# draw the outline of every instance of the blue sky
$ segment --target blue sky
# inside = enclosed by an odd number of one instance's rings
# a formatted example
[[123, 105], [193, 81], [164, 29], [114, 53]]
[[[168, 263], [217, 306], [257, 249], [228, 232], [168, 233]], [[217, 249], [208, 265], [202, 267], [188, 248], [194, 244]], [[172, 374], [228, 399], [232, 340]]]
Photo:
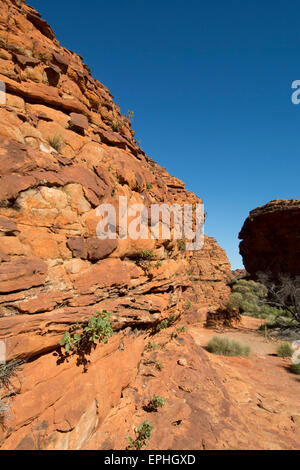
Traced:
[[136, 135], [146, 153], [170, 172], [185, 182], [187, 188], [203, 198], [208, 215], [205, 233], [215, 237], [228, 254], [233, 269], [243, 266], [238, 251], [238, 233], [250, 210], [275, 198], [299, 198], [300, 150], [300, 107], [291, 103], [291, 82], [300, 78], [300, 41], [299, 26], [300, 2], [220, 0], [215, 1], [177, 0], [115, 0], [111, 2], [99, 0], [59, 0], [45, 1], [28, 0], [50, 24], [62, 45], [82, 55], [92, 71], [93, 75], [110, 89], [123, 113], [133, 109], [135, 116], [133, 125]]

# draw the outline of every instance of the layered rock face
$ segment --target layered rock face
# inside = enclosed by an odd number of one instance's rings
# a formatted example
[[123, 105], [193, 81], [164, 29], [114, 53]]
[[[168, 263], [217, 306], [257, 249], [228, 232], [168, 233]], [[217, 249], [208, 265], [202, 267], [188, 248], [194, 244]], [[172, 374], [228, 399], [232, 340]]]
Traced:
[[[6, 343], [6, 360], [21, 359], [25, 361], [20, 382], [15, 384], [17, 393], [10, 401], [11, 411], [7, 426], [0, 430], [0, 445], [5, 449], [82, 448], [87, 446], [95, 432], [100, 436], [101, 427], [111, 409], [119, 403], [122, 390], [133, 383], [148, 333], [154, 325], [171, 314], [186, 315], [190, 322], [205, 321], [207, 313], [217, 311], [227, 300], [230, 291], [226, 284], [230, 266], [225, 253], [213, 238], [205, 237], [203, 250], [188, 253], [175, 240], [131, 239], [100, 240], [95, 233], [98, 222], [97, 207], [101, 204], [112, 204], [118, 210], [119, 196], [126, 196], [130, 205], [137, 204], [196, 204], [202, 201], [185, 189], [183, 183], [170, 175], [143, 152], [136, 143], [129, 119], [122, 115], [107, 88], [93, 78], [80, 56], [60, 46], [51, 28], [36, 11], [22, 1], [0, 0], [0, 80], [6, 87], [5, 101], [0, 106], [0, 339]], [[88, 375], [83, 374], [73, 358], [59, 365], [56, 353], [62, 335], [74, 323], [85, 321], [96, 312], [109, 310], [115, 334], [107, 346], [101, 345], [92, 354]], [[151, 253], [151, 261], [146, 268], [140, 259], [143, 252]], [[192, 304], [188, 312], [184, 307], [188, 300]], [[102, 442], [100, 437], [93, 445], [95, 449]]]
[[270, 271], [276, 278], [281, 272], [293, 276], [300, 275], [300, 267], [299, 263], [300, 255], [300, 199], [292, 200], [275, 200], [250, 212], [239, 235], [241, 240], [240, 247], [240, 252], [242, 256], [246, 270], [254, 277], [259, 270], [263, 272]]

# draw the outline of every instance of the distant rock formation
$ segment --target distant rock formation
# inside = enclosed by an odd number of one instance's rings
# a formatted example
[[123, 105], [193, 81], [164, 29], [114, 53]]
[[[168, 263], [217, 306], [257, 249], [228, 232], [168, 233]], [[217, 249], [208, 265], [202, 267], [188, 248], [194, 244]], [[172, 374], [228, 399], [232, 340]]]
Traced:
[[240, 250], [246, 270], [254, 277], [258, 271], [264, 272], [269, 271], [275, 278], [280, 273], [285, 273], [293, 276], [300, 275], [300, 199], [295, 199], [291, 200], [275, 200], [270, 202], [263, 206], [251, 211], [249, 216], [246, 220], [239, 235], [239, 239], [241, 239]]

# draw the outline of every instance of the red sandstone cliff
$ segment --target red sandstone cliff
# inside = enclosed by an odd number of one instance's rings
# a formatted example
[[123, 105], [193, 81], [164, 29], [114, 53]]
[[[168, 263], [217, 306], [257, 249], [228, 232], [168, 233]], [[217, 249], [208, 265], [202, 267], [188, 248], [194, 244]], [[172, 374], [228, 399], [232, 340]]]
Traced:
[[[60, 46], [50, 27], [37, 12], [22, 1], [0, 0], [0, 79], [6, 86], [6, 101], [0, 108], [0, 338], [6, 342], [7, 361], [20, 358], [26, 361], [22, 369], [22, 382], [15, 397], [10, 401], [11, 409], [9, 425], [0, 431], [1, 448], [80, 448], [86, 446], [95, 432], [99, 430], [111, 408], [119, 403], [121, 392], [134, 380], [147, 333], [155, 323], [173, 313], [184, 314], [186, 301], [193, 303], [186, 317], [191, 321], [204, 321], [208, 311], [214, 312], [228, 297], [226, 280], [230, 267], [226, 255], [213, 238], [206, 237], [204, 247], [200, 252], [189, 253], [182, 251], [176, 243], [163, 240], [98, 240], [96, 236], [96, 207], [101, 203], [117, 204], [118, 196], [127, 196], [131, 204], [161, 202], [182, 204], [202, 202], [195, 195], [185, 190], [183, 183], [146, 156], [136, 143], [129, 119], [123, 116], [108, 90], [91, 76], [89, 69], [78, 55]], [[115, 335], [105, 347], [99, 346], [93, 355], [87, 378], [72, 360], [59, 366], [54, 353], [64, 332], [74, 323], [88, 319], [93, 313], [105, 309], [111, 312]], [[137, 262], [142, 249], [154, 252], [153, 266], [148, 273]], [[95, 448], [102, 443], [99, 437]]]

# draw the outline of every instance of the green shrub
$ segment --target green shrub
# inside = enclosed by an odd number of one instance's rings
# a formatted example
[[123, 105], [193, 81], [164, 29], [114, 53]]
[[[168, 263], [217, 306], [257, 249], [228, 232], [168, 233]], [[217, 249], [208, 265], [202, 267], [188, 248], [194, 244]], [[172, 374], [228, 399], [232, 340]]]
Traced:
[[130, 437], [127, 438], [129, 444], [127, 448], [127, 450], [135, 449], [136, 450], [141, 450], [142, 448], [147, 446], [147, 441], [150, 439], [153, 428], [153, 425], [146, 420], [141, 423], [142, 424], [138, 427], [139, 428], [134, 430], [136, 436], [135, 440]]
[[60, 152], [63, 145], [64, 145], [64, 141], [61, 135], [57, 134], [54, 134], [53, 137], [49, 138], [48, 141], [48, 142], [52, 148], [56, 150], [58, 152]]
[[171, 314], [169, 317], [163, 320], [159, 323], [158, 323], [154, 329], [155, 332], [158, 332], [169, 327], [174, 324], [177, 318], [175, 314]]
[[[66, 332], [60, 342], [61, 347], [63, 347], [67, 356], [71, 352], [75, 352], [83, 348], [86, 348], [87, 345], [95, 345], [97, 341], [99, 343], [103, 342], [105, 345], [108, 341], [108, 338], [112, 336], [113, 332], [110, 321], [110, 315], [107, 311], [103, 310], [102, 313], [97, 312], [95, 316], [91, 317], [88, 321], [87, 325], [84, 328], [77, 324], [72, 327], [70, 331]], [[82, 330], [79, 333], [78, 330]]]
[[282, 319], [292, 317], [286, 310], [271, 306], [266, 304], [268, 296], [268, 289], [263, 284], [251, 280], [239, 279], [231, 287], [232, 291], [228, 305], [229, 308], [237, 308], [241, 314], [258, 318], [266, 319], [269, 326], [279, 322]]
[[116, 132], [120, 132], [119, 131], [123, 124], [121, 123], [123, 122], [117, 121], [119, 122], [111, 121], [110, 125], [111, 125], [112, 130]]
[[155, 256], [153, 252], [154, 251], [148, 250], [144, 250], [140, 253], [140, 257], [145, 260], [153, 260], [153, 259]]
[[163, 407], [165, 404], [165, 398], [158, 395], [154, 395], [146, 407], [148, 412], [149, 410], [150, 412], [154, 411], [157, 412], [159, 407], [160, 408]]
[[189, 310], [192, 305], [192, 302], [191, 301], [187, 301], [185, 305], [184, 304], [184, 309], [187, 310]]
[[240, 356], [245, 357], [249, 356], [250, 348], [247, 346], [242, 345], [234, 340], [230, 340], [226, 338], [216, 337], [216, 336], [207, 344], [207, 350], [212, 353], [227, 356]]
[[290, 367], [290, 371], [295, 374], [300, 375], [300, 364], [291, 364]]
[[277, 355], [280, 357], [284, 357], [282, 358], [288, 357], [292, 357], [294, 351], [293, 350], [291, 346], [288, 342], [284, 342], [278, 347], [277, 351]]
[[152, 184], [151, 182], [147, 182], [146, 186], [147, 188], [147, 190], [151, 190], [153, 185]]

